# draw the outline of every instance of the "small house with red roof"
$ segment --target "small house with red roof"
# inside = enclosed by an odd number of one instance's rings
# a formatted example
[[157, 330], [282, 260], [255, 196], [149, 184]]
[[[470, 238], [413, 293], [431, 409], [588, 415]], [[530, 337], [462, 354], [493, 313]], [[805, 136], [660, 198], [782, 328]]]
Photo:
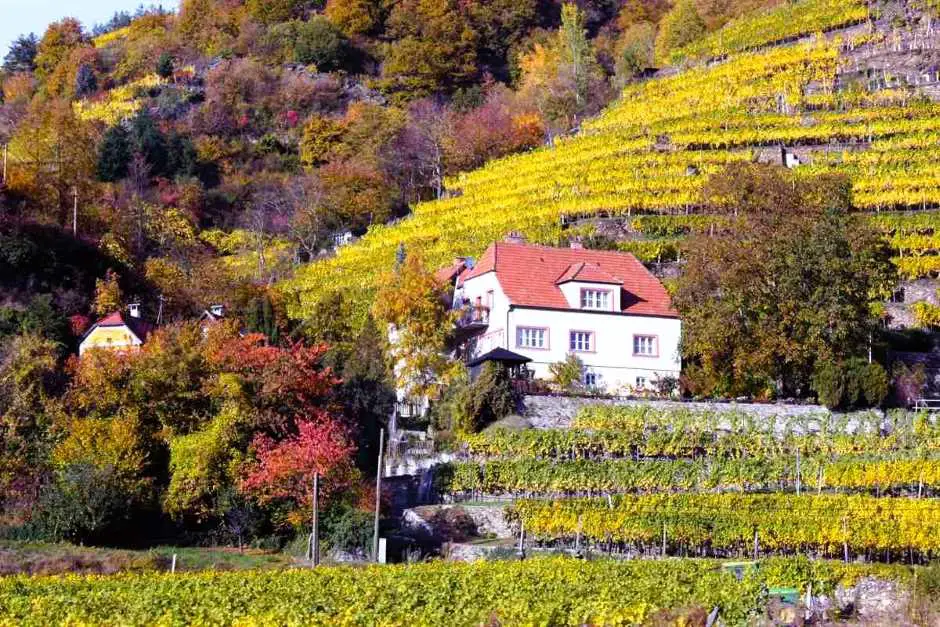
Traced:
[[141, 319], [139, 304], [129, 304], [127, 314], [120, 311], [113, 312], [94, 323], [84, 334], [79, 345], [79, 356], [83, 355], [86, 351], [95, 348], [101, 348], [110, 350], [129, 351], [139, 350], [153, 328], [151, 324]]
[[584, 363], [583, 384], [613, 394], [650, 388], [656, 379], [679, 376], [681, 365], [679, 354], [681, 320], [664, 286], [631, 254], [624, 252], [536, 246], [513, 238], [492, 244], [475, 265], [463, 268], [455, 282], [453, 306], [463, 312], [459, 322], [464, 357], [472, 364], [499, 348], [519, 356], [536, 378], [549, 378], [549, 365], [563, 360], [572, 352]]

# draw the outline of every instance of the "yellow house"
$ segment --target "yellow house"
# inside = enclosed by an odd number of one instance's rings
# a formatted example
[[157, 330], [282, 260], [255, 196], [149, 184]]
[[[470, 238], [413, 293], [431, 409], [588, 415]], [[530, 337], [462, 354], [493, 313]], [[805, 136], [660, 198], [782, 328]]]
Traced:
[[133, 351], [139, 349], [152, 329], [150, 324], [140, 319], [139, 305], [129, 305], [130, 316], [126, 316], [119, 312], [115, 312], [103, 318], [90, 327], [81, 340], [79, 347], [79, 355], [92, 348], [101, 348], [112, 350]]

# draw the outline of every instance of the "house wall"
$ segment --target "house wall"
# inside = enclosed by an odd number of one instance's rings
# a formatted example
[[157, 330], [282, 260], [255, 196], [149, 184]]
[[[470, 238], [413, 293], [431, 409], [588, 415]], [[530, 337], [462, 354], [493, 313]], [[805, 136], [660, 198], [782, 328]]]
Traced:
[[[537, 378], [549, 378], [549, 365], [564, 360], [570, 351], [569, 334], [572, 330], [593, 332], [594, 345], [591, 352], [576, 352], [588, 371], [601, 376], [600, 386], [612, 393], [636, 387], [638, 377], [644, 379], [648, 387], [656, 377], [680, 375], [681, 364], [678, 352], [682, 321], [675, 318], [640, 316], [578, 310], [550, 310], [523, 308], [510, 309], [508, 300], [500, 287], [495, 274], [491, 272], [464, 282], [455, 299], [458, 304], [465, 297], [472, 305], [479, 294], [485, 304], [487, 290], [494, 290], [494, 303], [490, 315], [488, 328], [476, 338], [470, 349], [470, 357], [477, 357], [499, 346], [533, 359], [528, 365]], [[548, 347], [544, 349], [523, 348], [516, 346], [518, 327], [542, 327], [548, 329]], [[658, 342], [658, 355], [651, 357], [633, 355], [633, 334], [657, 336]], [[580, 300], [580, 288], [586, 284], [572, 282]]]
[[455, 291], [454, 308], [460, 308], [464, 299], [468, 300], [471, 307], [475, 304], [477, 295], [481, 298], [481, 304], [486, 305], [488, 291], [493, 290], [493, 303], [490, 310], [488, 328], [474, 339], [469, 351], [473, 357], [481, 355], [495, 348], [506, 347], [506, 326], [509, 303], [493, 271], [464, 282], [464, 285]]
[[82, 342], [79, 347], [79, 355], [81, 355], [87, 350], [91, 348], [105, 348], [113, 350], [119, 350], [138, 349], [141, 344], [140, 340], [126, 327], [110, 327], [99, 327], [93, 330]]
[[[586, 371], [599, 374], [601, 378], [599, 386], [612, 393], [630, 388], [647, 387], [658, 377], [679, 375], [681, 363], [678, 353], [681, 325], [679, 319], [578, 311], [564, 311], [518, 308], [510, 312], [510, 342], [506, 348], [532, 359], [528, 365], [538, 378], [550, 378], [549, 365], [565, 359], [569, 352], [574, 352], [584, 364]], [[517, 347], [515, 329], [520, 326], [548, 328], [548, 348], [543, 350]], [[658, 351], [656, 356], [633, 355], [633, 335], [651, 335], [657, 337]], [[569, 340], [571, 331], [587, 331], [593, 334], [592, 351], [584, 352], [571, 350]], [[645, 379], [645, 386], [638, 385], [637, 378]]]

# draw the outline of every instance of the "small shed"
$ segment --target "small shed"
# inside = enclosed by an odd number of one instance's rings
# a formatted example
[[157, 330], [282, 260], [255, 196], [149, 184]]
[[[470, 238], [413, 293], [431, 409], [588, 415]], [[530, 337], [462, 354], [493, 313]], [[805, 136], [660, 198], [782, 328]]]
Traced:
[[524, 365], [532, 361], [531, 359], [503, 348], [498, 347], [472, 360], [467, 364], [470, 369], [471, 378], [475, 378], [485, 362], [495, 362], [500, 364], [507, 368], [512, 378], [520, 378], [528, 376], [528, 372]]

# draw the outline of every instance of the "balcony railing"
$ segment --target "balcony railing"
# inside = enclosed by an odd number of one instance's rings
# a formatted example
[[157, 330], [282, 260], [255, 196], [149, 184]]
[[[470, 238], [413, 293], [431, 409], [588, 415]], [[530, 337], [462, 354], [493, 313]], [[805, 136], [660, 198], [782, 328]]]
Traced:
[[457, 326], [463, 328], [486, 327], [489, 323], [489, 319], [490, 311], [488, 307], [477, 305], [469, 305], [461, 309], [461, 314], [457, 321]]

